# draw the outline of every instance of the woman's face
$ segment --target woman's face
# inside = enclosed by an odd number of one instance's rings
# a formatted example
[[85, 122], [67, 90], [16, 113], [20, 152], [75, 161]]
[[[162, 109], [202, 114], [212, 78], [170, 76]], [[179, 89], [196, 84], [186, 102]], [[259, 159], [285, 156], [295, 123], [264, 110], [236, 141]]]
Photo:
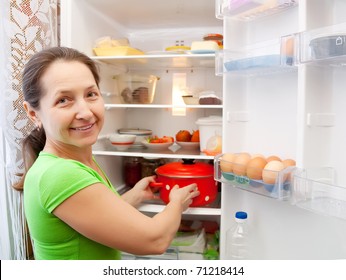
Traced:
[[73, 61], [64, 61], [63, 60], [52, 63], [41, 78], [41, 84], [43, 91], [43, 95], [40, 104], [40, 110], [36, 114], [46, 133], [47, 140], [47, 144], [62, 148], [65, 147], [82, 148], [89, 147], [97, 141], [98, 135], [102, 128], [104, 121], [104, 103], [103, 99], [92, 74], [88, 67], [79, 62]]

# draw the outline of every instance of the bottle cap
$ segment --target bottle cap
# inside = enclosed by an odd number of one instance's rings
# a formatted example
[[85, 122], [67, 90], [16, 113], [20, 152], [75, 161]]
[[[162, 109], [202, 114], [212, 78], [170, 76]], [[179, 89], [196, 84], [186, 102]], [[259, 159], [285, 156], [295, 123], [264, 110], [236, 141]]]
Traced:
[[237, 213], [236, 211], [235, 218], [240, 219], [247, 219], [247, 213], [246, 212], [238, 211]]

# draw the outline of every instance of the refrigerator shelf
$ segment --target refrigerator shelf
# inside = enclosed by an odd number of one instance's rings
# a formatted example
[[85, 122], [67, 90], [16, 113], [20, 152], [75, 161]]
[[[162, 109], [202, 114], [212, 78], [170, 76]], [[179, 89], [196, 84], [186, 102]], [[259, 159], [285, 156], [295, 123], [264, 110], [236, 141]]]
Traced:
[[180, 54], [174, 54], [168, 53], [166, 54], [161, 54], [155, 55], [151, 54], [147, 55], [140, 55], [118, 56], [92, 56], [91, 58], [95, 61], [101, 63], [122, 67], [126, 66], [127, 68], [142, 69], [148, 69], [152, 68], [157, 69], [169, 69], [192, 68], [215, 68], [215, 53], [199, 54], [186, 53]]
[[298, 5], [299, 0], [216, 0], [216, 16], [218, 19], [222, 19], [226, 17], [241, 21], [249, 21], [283, 12], [294, 7]]
[[295, 168], [297, 167], [290, 166], [281, 171], [272, 171], [272, 176], [276, 177], [275, 184], [268, 184], [261, 180], [254, 180], [244, 175], [237, 175], [232, 172], [225, 171], [225, 168], [221, 165], [228, 166], [236, 166], [241, 167], [245, 170], [246, 166], [233, 163], [222, 159], [223, 154], [219, 155], [214, 158], [214, 169], [215, 167], [214, 179], [222, 183], [227, 184], [240, 189], [251, 192], [268, 197], [280, 200], [289, 200], [291, 194], [292, 184], [292, 174], [299, 169]]
[[144, 147], [140, 147], [130, 148], [125, 151], [119, 151], [107, 140], [107, 136], [101, 136], [98, 140], [93, 147], [93, 154], [96, 155], [119, 156], [138, 157], [146, 157], [163, 158], [180, 159], [184, 158], [206, 160], [213, 160], [214, 157], [207, 155], [203, 153], [198, 149], [194, 150], [183, 149], [175, 143], [169, 148], [162, 150], [157, 150], [159, 151], [149, 149]]
[[333, 168], [319, 168], [315, 169], [308, 169], [300, 174], [294, 174], [293, 179], [292, 198], [291, 203], [299, 207], [322, 215], [335, 217], [341, 219], [346, 220], [346, 188], [335, 184], [335, 173]]

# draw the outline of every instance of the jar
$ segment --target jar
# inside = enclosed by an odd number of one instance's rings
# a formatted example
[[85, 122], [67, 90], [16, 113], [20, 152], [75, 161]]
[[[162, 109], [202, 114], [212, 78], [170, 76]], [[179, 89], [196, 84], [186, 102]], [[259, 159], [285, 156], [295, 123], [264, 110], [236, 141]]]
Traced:
[[123, 160], [124, 179], [125, 181], [126, 186], [131, 187], [132, 187], [142, 178], [141, 171], [141, 158], [137, 157], [125, 157]]
[[142, 170], [141, 172], [142, 178], [145, 177], [149, 176], [156, 175], [156, 174], [155, 170], [160, 166], [164, 165], [166, 163], [164, 159], [156, 158], [142, 158], [141, 164], [142, 166]]

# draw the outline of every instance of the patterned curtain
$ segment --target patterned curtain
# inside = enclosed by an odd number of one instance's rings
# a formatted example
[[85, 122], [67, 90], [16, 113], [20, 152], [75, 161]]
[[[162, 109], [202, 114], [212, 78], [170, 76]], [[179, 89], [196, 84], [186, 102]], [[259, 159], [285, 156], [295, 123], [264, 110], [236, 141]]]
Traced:
[[23, 161], [21, 153], [21, 141], [33, 128], [33, 124], [29, 122], [22, 106], [23, 101], [21, 75], [24, 65], [33, 54], [45, 48], [58, 45], [58, 0], [0, 0], [0, 36], [1, 41], [0, 48], [0, 135], [0, 167], [4, 178], [0, 178], [0, 241], [1, 249], [0, 259], [25, 259], [30, 258], [30, 243], [27, 239], [25, 219], [22, 204], [22, 193], [13, 190], [12, 186], [18, 178], [16, 174], [21, 172], [23, 168]]

